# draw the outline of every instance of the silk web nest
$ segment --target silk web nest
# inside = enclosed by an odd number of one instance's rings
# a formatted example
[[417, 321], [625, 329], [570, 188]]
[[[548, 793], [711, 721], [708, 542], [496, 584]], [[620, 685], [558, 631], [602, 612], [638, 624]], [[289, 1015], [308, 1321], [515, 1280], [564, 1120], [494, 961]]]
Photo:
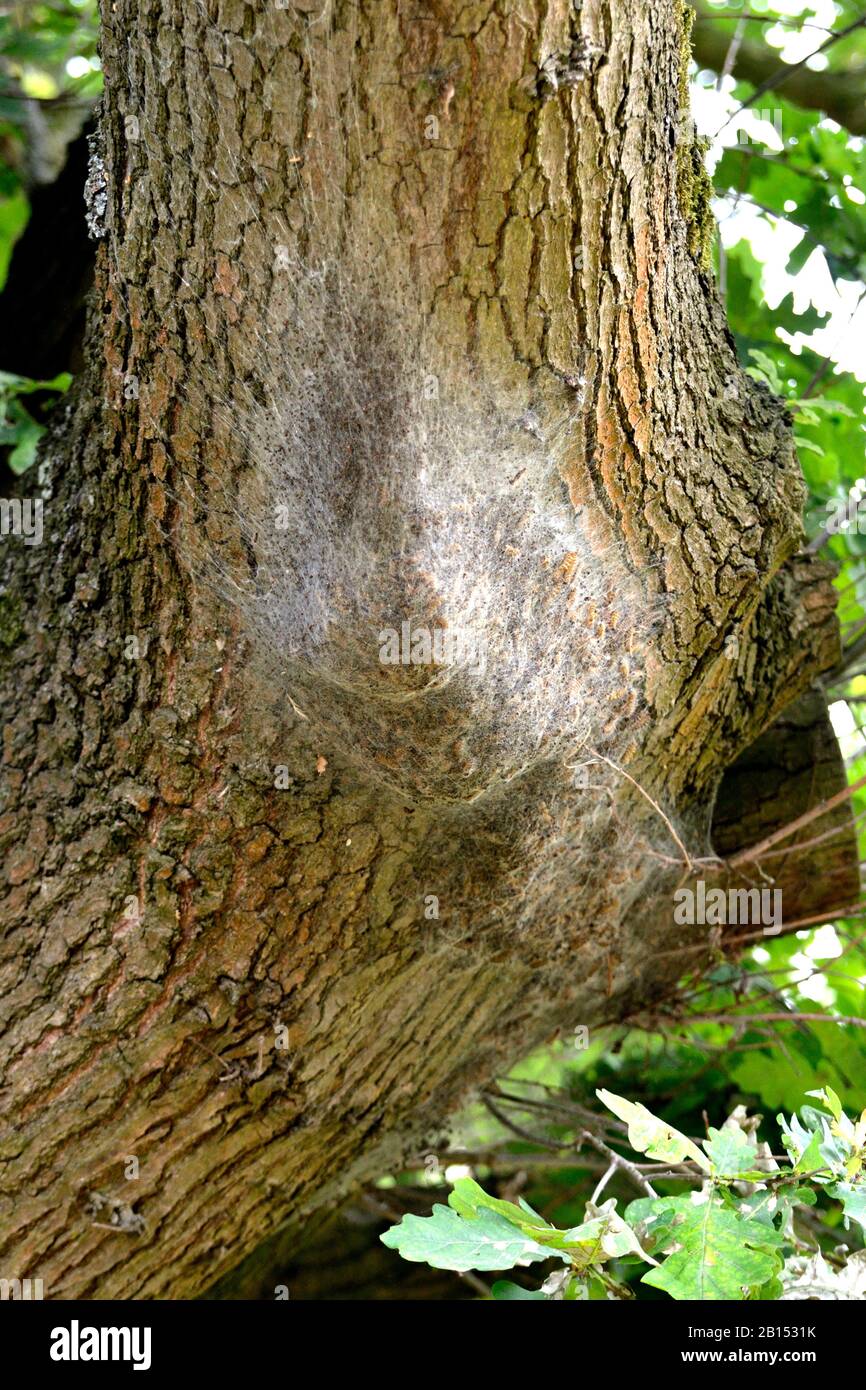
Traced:
[[554, 401], [487, 387], [469, 364], [445, 364], [430, 348], [410, 291], [383, 301], [336, 262], [290, 267], [291, 307], [281, 327], [270, 331], [264, 389], [249, 394], [242, 411], [247, 461], [235, 502], [247, 564], [243, 573], [222, 571], [220, 586], [240, 612], [256, 674], [285, 693], [286, 714], [326, 731], [342, 752], [403, 794], [459, 802], [474, 800], [549, 758], [570, 759], [588, 746], [616, 745], [637, 714], [642, 696], [642, 651], [654, 619], [640, 582], [615, 549], [596, 553], [562, 480], [561, 468], [572, 431], [578, 427], [579, 395], [563, 390]]

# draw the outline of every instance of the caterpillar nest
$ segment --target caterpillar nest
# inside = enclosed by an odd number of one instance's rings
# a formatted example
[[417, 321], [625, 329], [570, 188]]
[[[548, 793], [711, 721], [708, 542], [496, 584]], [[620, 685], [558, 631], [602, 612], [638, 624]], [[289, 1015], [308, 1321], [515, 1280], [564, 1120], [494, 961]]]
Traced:
[[254, 668], [270, 689], [284, 691], [287, 718], [301, 713], [345, 755], [404, 796], [444, 802], [470, 802], [551, 757], [564, 759], [623, 734], [642, 696], [641, 653], [654, 620], [641, 584], [615, 549], [600, 555], [592, 548], [559, 471], [580, 406], [572, 390], [536, 391], [536, 399], [483, 385], [464, 362], [455, 364], [430, 342], [406, 291], [403, 303], [385, 302], [347, 281], [344, 266], [294, 267], [291, 316], [269, 338], [262, 390], [248, 396], [243, 429], [249, 462], [235, 500], [249, 572], [220, 580], [224, 591], [240, 612]]

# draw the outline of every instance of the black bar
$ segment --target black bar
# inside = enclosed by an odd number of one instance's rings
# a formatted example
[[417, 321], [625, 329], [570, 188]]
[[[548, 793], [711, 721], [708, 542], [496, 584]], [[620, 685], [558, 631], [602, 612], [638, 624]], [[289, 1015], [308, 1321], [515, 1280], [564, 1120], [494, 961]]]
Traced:
[[[331, 1378], [343, 1368], [389, 1382], [422, 1380], [438, 1366], [440, 1377], [459, 1367], [462, 1381], [469, 1365], [519, 1374], [519, 1361], [556, 1375], [593, 1365], [604, 1378], [642, 1367], [663, 1375], [673, 1368], [700, 1372], [713, 1366], [787, 1374], [792, 1366], [806, 1365], [827, 1373], [857, 1361], [862, 1343], [862, 1302], [677, 1303], [672, 1300], [565, 1304], [518, 1316], [493, 1303], [486, 1311], [475, 1302], [293, 1301], [289, 1298], [265, 1302], [121, 1302], [7, 1301], [0, 1304], [4, 1351], [18, 1371], [34, 1371], [56, 1383], [131, 1375], [134, 1383], [179, 1372], [213, 1377], [212, 1385], [226, 1385], [243, 1376], [236, 1390], [246, 1390], [250, 1375], [291, 1385], [321, 1369]], [[106, 1359], [87, 1359], [94, 1350]], [[117, 1330], [102, 1338], [101, 1328]], [[53, 1353], [79, 1359], [53, 1359]]]

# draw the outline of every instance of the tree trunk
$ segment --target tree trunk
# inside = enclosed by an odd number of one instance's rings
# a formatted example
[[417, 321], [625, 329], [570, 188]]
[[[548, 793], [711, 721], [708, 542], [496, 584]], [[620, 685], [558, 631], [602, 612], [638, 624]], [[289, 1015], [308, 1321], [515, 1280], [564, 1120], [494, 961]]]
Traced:
[[[191, 1297], [212, 1285], [267, 1236], [400, 1162], [481, 1082], [559, 1030], [611, 1020], [651, 1004], [706, 947], [709, 929], [674, 925], [672, 891], [711, 847], [713, 802], [726, 770], [839, 655], [827, 567], [798, 553], [803, 485], [782, 404], [741, 373], [707, 266], [707, 183], [681, 121], [688, 29], [679, 0], [505, 0], [309, 0], [283, 7], [263, 0], [113, 0], [104, 11], [102, 149], [89, 178], [91, 221], [104, 224], [85, 375], [43, 458], [44, 544], [6, 540], [3, 594], [3, 1107], [0, 1271], [43, 1278], [47, 1297]], [[802, 860], [785, 881], [785, 921], [846, 905], [858, 891], [853, 838], [843, 823], [823, 890]], [[424, 663], [387, 660], [406, 623]], [[834, 790], [843, 783], [838, 754], [821, 751]], [[789, 815], [779, 782], [771, 797], [777, 825]], [[431, 665], [430, 637], [457, 643]], [[725, 845], [738, 842], [728, 805]]]

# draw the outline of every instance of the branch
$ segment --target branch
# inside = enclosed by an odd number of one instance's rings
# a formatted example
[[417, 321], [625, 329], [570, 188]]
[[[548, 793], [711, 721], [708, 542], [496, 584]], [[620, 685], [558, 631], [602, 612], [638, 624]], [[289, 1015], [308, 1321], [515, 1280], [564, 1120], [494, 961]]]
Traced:
[[502, 1126], [522, 1138], [541, 1147], [559, 1154], [565, 1149], [572, 1147], [570, 1141], [562, 1143], [553, 1142], [528, 1130], [517, 1124], [502, 1113], [491, 1099], [490, 1094], [486, 1092], [481, 1095], [482, 1102], [489, 1111]]
[[813, 848], [822, 843], [848, 832], [859, 824], [866, 816], [866, 811], [861, 811], [850, 821], [836, 826], [832, 829], [805, 841], [799, 841], [792, 846], [781, 849], [768, 850], [760, 857], [764, 859], [785, 856]]
[[[774, 937], [786, 935], [798, 929], [811, 925], [828, 923], [843, 918], [860, 918], [866, 915], [866, 907], [861, 901], [783, 924], [778, 930], [773, 932]], [[726, 948], [751, 942], [759, 942], [767, 938], [767, 928], [722, 939], [719, 946]], [[683, 946], [656, 953], [656, 959], [685, 954], [698, 953], [708, 953], [711, 949], [710, 944], [705, 940], [695, 945]]]
[[[734, 57], [733, 76], [756, 85], [756, 91], [740, 110], [752, 105], [767, 91], [784, 87], [784, 96], [796, 105], [812, 110], [821, 110], [855, 135], [866, 134], [866, 75], [862, 69], [851, 72], [813, 71], [805, 66], [811, 54], [796, 64], [779, 64], [778, 53], [762, 42], [744, 37]], [[727, 33], [715, 24], [720, 15], [707, 9], [697, 0], [690, 0], [698, 15], [693, 32], [694, 56], [699, 65], [720, 73], [724, 68], [730, 41]], [[861, 17], [850, 26], [830, 35], [815, 52], [819, 53], [864, 24], [866, 17]]]
[[761, 1022], [828, 1023], [866, 1028], [866, 1018], [788, 1011], [779, 1012], [734, 1014], [713, 1013], [701, 1014], [690, 1014], [675, 1020], [669, 1020], [682, 1026], [698, 1022], [710, 1022], [731, 1025], [744, 1023], [748, 1025], [754, 1022]]
[[840, 791], [766, 837], [761, 841], [731, 856], [727, 862], [729, 868], [736, 868], [744, 864], [759, 859], [764, 852], [779, 842], [788, 838], [797, 831], [849, 799], [854, 793], [866, 784], [866, 775]]
[[658, 1195], [647, 1179], [634, 1164], [617, 1153], [588, 1130], [583, 1130], [581, 1137], [610, 1161], [610, 1168], [602, 1181], [597, 1187], [592, 1199], [594, 1201], [601, 1191], [607, 1179], [616, 1169], [620, 1169], [630, 1177], [635, 1184], [649, 1196], [654, 1197]]
[[630, 782], [648, 802], [662, 819], [679, 849], [690, 872], [693, 870], [692, 860], [683, 842], [677, 833], [670, 820], [659, 805], [639, 783], [624, 769], [610, 759], [595, 750], [591, 749], [589, 751], [593, 757], [603, 762]]

